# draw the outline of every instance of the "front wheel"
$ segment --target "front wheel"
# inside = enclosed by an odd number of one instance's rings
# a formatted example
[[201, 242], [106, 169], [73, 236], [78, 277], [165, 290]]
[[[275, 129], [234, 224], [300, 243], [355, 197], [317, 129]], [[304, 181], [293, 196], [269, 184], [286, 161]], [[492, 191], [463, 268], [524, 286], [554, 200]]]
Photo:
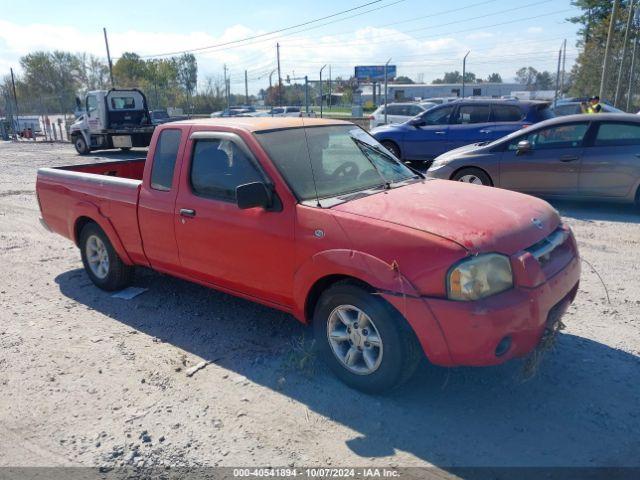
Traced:
[[452, 178], [452, 180], [459, 181], [465, 183], [470, 183], [479, 185], [492, 186], [492, 182], [489, 176], [483, 171], [477, 168], [471, 167], [467, 168], [464, 168], [458, 171]]
[[78, 134], [73, 137], [74, 146], [76, 150], [80, 155], [84, 155], [88, 154], [90, 150], [87, 144], [83, 135], [82, 134]]
[[134, 267], [125, 264], [118, 255], [112, 245], [104, 231], [95, 223], [90, 223], [83, 228], [80, 234], [80, 245], [82, 261], [86, 272], [95, 285], [104, 290], [111, 291], [123, 289], [129, 285], [133, 279]]
[[313, 320], [315, 337], [320, 356], [343, 382], [355, 389], [371, 393], [384, 391], [400, 385], [413, 374], [421, 358], [420, 347], [413, 333], [398, 312], [382, 299], [356, 284], [349, 282], [340, 282], [331, 287], [322, 294], [316, 307]]

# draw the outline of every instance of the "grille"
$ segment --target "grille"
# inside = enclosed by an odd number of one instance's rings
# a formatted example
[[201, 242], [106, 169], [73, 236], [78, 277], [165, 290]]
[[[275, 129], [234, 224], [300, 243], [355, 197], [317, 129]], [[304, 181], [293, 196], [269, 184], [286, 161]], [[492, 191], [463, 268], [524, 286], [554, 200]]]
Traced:
[[559, 228], [548, 236], [525, 250], [531, 253], [542, 266], [544, 266], [550, 262], [554, 256], [564, 245], [569, 236], [569, 231]]

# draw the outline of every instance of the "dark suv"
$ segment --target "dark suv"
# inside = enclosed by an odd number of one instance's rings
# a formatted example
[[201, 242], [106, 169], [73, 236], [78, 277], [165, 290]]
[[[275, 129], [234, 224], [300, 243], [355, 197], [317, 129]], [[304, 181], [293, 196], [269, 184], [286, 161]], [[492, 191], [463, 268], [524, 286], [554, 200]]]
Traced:
[[399, 158], [406, 161], [425, 161], [429, 162], [439, 155], [448, 151], [468, 144], [492, 141], [525, 127], [550, 118], [554, 116], [547, 102], [488, 99], [465, 99], [437, 106], [404, 123], [377, 127], [370, 132], [374, 137]]

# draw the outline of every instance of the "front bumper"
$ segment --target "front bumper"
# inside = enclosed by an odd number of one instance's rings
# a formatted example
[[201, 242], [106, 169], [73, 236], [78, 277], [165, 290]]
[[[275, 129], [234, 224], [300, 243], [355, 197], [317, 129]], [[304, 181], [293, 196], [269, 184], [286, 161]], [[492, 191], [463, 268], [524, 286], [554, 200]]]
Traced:
[[[438, 298], [385, 296], [405, 317], [415, 332], [430, 362], [442, 366], [487, 366], [500, 364], [510, 359], [527, 355], [538, 345], [550, 320], [559, 320], [576, 296], [580, 275], [580, 260], [572, 238], [570, 261], [546, 278], [530, 266], [531, 256], [525, 252], [513, 257], [511, 261], [520, 262], [523, 267], [527, 264], [528, 268], [516, 269], [516, 286], [512, 289], [482, 300], [466, 302]], [[500, 350], [508, 343], [506, 350]]]

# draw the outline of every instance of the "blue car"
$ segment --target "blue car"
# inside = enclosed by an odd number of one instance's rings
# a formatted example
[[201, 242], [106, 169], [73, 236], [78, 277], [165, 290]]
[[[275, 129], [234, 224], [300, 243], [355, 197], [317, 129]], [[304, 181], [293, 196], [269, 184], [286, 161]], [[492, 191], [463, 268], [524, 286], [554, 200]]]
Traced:
[[527, 126], [554, 117], [548, 102], [480, 99], [469, 99], [456, 101], [434, 107], [404, 123], [387, 125], [375, 128], [369, 133], [397, 157], [405, 161], [418, 161], [430, 163], [434, 158], [450, 150], [470, 144], [493, 141]]

